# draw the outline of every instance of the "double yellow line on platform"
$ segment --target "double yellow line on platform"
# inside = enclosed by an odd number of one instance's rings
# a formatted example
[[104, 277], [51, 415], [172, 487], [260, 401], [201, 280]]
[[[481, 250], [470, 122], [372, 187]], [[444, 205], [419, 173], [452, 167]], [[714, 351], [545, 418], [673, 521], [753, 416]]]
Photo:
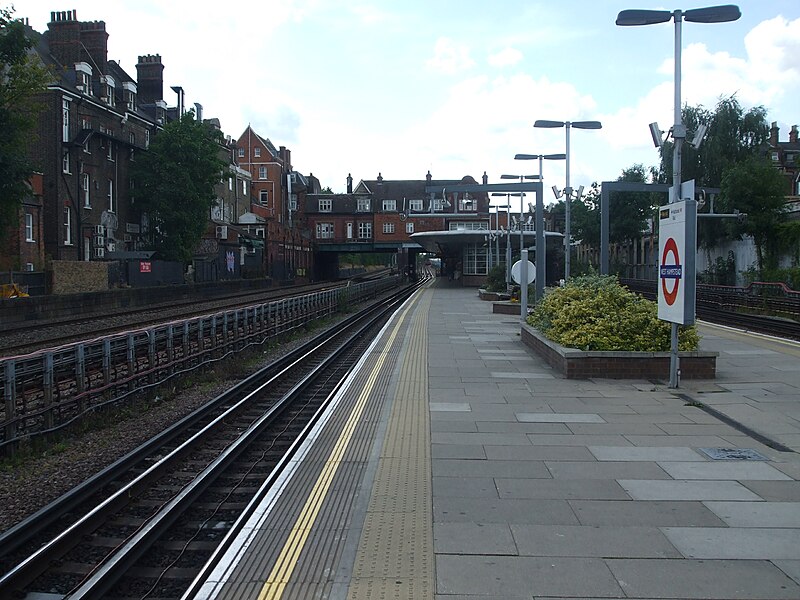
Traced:
[[[289, 582], [333, 480], [351, 440], [356, 427], [360, 420], [376, 381], [389, 353], [385, 350], [379, 356], [371, 372], [333, 449], [307, 499], [269, 576], [262, 587], [258, 600], [276, 600], [280, 598]], [[384, 347], [391, 348], [409, 312], [419, 298], [418, 293], [411, 301], [399, 317]]]

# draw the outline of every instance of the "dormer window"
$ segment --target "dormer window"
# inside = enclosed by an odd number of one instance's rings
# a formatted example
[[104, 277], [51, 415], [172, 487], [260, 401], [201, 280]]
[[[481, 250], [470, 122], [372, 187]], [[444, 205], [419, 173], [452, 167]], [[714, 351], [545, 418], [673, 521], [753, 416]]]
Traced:
[[91, 84], [92, 68], [88, 63], [84, 62], [75, 63], [76, 82], [76, 86], [79, 91], [85, 94], [89, 94], [91, 90]]
[[104, 101], [111, 107], [115, 106], [115, 102], [114, 93], [116, 85], [114, 79], [110, 76], [101, 77], [101, 96]]
[[167, 105], [165, 101], [161, 100], [156, 101], [156, 119], [158, 123], [164, 125], [166, 118]]
[[126, 105], [127, 110], [132, 112], [136, 110], [137, 87], [135, 83], [129, 81], [125, 81], [122, 85], [124, 98]]

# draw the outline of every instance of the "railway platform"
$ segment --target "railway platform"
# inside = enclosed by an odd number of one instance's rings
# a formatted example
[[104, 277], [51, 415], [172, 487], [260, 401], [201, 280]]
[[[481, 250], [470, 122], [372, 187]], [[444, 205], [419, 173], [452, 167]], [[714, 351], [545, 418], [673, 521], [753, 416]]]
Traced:
[[211, 574], [205, 574], [195, 598], [273, 598], [496, 600], [631, 598], [636, 599], [798, 599], [800, 591], [800, 345], [701, 324], [701, 349], [719, 351], [716, 380], [682, 382], [680, 390], [668, 390], [666, 382], [562, 378], [520, 342], [518, 317], [492, 313], [492, 304], [478, 299], [476, 292], [437, 281], [418, 292], [387, 326], [298, 453], [279, 485], [262, 499]]

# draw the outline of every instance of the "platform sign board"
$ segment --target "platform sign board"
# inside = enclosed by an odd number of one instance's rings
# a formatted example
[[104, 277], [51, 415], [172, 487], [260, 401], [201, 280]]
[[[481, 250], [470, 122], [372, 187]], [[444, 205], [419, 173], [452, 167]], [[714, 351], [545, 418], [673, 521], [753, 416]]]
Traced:
[[658, 318], [675, 324], [688, 325], [695, 323], [696, 271], [695, 267], [696, 245], [696, 201], [691, 199], [662, 206], [659, 210], [659, 270], [658, 293]]

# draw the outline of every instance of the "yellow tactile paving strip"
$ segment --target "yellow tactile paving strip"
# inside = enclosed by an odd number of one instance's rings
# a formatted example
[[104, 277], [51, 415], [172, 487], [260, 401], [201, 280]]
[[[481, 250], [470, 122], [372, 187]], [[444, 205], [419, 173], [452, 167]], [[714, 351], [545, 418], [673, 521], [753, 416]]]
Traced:
[[434, 567], [429, 412], [427, 370], [427, 324], [432, 292], [427, 289], [415, 309], [399, 374], [390, 417], [359, 545], [347, 600], [382, 599], [413, 599], [428, 600], [434, 597]]

